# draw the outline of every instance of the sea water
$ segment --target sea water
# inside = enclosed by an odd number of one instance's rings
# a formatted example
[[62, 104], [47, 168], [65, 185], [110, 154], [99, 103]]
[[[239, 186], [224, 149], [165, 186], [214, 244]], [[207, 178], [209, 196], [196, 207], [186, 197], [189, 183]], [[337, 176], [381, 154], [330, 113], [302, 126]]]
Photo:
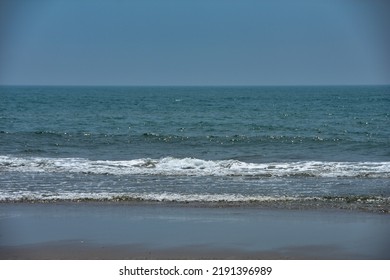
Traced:
[[0, 202], [71, 201], [137, 201], [167, 203], [188, 203], [219, 206], [246, 205], [285, 207], [332, 207], [387, 212], [390, 208], [390, 86], [251, 87], [22, 87], [2, 86], [0, 90]]

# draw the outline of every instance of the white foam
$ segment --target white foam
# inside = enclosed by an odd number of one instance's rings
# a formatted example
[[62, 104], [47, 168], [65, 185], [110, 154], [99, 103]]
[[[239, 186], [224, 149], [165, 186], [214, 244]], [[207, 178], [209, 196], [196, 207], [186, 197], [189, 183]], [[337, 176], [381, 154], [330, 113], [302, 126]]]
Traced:
[[48, 193], [39, 193], [27, 191], [16, 193], [12, 195], [0, 195], [0, 201], [66, 201], [89, 200], [99, 201], [104, 200], [115, 201], [120, 200], [129, 201], [134, 200], [164, 202], [238, 202], [236, 203], [257, 202], [288, 201], [297, 200], [302, 198], [282, 196], [277, 197], [256, 195], [248, 196], [240, 194], [190, 194], [168, 193], [167, 192], [161, 193], [107, 193], [109, 192], [101, 193], [72, 193], [68, 192]]
[[[280, 203], [299, 201], [326, 201], [332, 200], [338, 202], [343, 200], [347, 201], [349, 197], [334, 197], [333, 199], [329, 197], [319, 197], [283, 196], [244, 195], [240, 194], [198, 194], [162, 193], [112, 193], [108, 192], [100, 193], [84, 193], [80, 192], [76, 193], [67, 192], [49, 193], [39, 193], [27, 191], [17, 193], [13, 193], [12, 195], [0, 193], [0, 202], [5, 202], [42, 201], [52, 202], [57, 201], [85, 201], [89, 200], [94, 201], [134, 201], [157, 202], [202, 203], [241, 203], [245, 204], [250, 203], [265, 203], [282, 202]], [[356, 202], [373, 203], [377, 201], [387, 204], [390, 202], [390, 198], [381, 196], [377, 197], [372, 197], [364, 199], [356, 198]]]
[[123, 175], [153, 175], [176, 176], [253, 176], [276, 177], [304, 176], [321, 177], [357, 177], [390, 178], [390, 162], [335, 162], [313, 161], [283, 162], [269, 163], [248, 163], [235, 160], [205, 160], [193, 158], [179, 158], [167, 157], [159, 159], [152, 159], [144, 158], [124, 161], [96, 160], [97, 161], [79, 158], [27, 158], [7, 156], [0, 156], [0, 171], [35, 172], [55, 172], [78, 173], [100, 174]]

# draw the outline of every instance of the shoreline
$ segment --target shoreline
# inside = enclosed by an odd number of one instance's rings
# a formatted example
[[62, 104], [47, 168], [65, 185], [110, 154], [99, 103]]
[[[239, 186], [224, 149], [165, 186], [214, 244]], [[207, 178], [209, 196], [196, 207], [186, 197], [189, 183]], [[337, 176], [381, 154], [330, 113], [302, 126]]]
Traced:
[[339, 201], [329, 202], [331, 200], [315, 199], [286, 200], [264, 201], [185, 201], [155, 200], [133, 199], [65, 199], [17, 200], [16, 201], [0, 200], [0, 205], [66, 205], [70, 206], [81, 205], [103, 206], [154, 207], [158, 207], [195, 208], [214, 209], [221, 208], [256, 209], [260, 210], [311, 211], [334, 211], [358, 213], [369, 213], [373, 214], [386, 215], [390, 214], [390, 205], [385, 204], [381, 205], [376, 205], [368, 202], [369, 198], [356, 199], [352, 201], [340, 197]]
[[187, 205], [148, 203], [130, 203], [63, 202], [59, 203], [0, 203], [0, 259], [164, 259], [390, 259], [388, 234], [390, 230], [390, 216], [386, 214], [335, 209], [280, 209], [261, 207], [204, 207]]

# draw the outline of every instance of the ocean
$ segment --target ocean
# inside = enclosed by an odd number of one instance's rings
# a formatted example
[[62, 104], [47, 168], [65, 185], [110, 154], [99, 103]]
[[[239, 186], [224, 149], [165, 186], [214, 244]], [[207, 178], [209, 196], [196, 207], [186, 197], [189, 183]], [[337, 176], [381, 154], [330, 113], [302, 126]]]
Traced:
[[65, 202], [135, 202], [169, 204], [175, 203], [211, 207], [249, 206], [300, 209], [330, 208], [390, 213], [390, 86], [216, 87], [79, 87], [1, 86], [0, 91], [0, 203]]

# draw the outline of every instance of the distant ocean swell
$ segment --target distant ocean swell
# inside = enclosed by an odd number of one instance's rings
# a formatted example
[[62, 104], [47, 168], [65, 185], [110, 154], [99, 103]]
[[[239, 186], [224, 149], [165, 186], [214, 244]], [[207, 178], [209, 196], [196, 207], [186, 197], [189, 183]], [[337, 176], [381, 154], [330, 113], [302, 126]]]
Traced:
[[[389, 139], [385, 137], [376, 137], [374, 140], [369, 132], [362, 133], [357, 131], [355, 134], [360, 137], [350, 137], [355, 133], [351, 132], [345, 133], [340, 132], [332, 135], [324, 133], [320, 131], [312, 131], [310, 136], [297, 135], [291, 127], [291, 133], [287, 133], [285, 130], [283, 135], [278, 131], [272, 132], [273, 128], [265, 128], [259, 133], [257, 130], [257, 135], [251, 135], [250, 131], [246, 131], [246, 134], [220, 135], [216, 134], [200, 135], [192, 135], [184, 133], [172, 134], [168, 134], [149, 132], [135, 134], [130, 132], [126, 134], [101, 133], [101, 134], [89, 132], [45, 131], [19, 132], [14, 132], [0, 131], [4, 140], [14, 140], [32, 138], [36, 141], [43, 140], [55, 140], [63, 144], [81, 141], [85, 142], [89, 142], [97, 144], [100, 142], [105, 143], [116, 142], [116, 141], [124, 143], [140, 142], [153, 143], [190, 142], [204, 144], [205, 142], [226, 143], [244, 143], [242, 144], [252, 143], [256, 144], [263, 143], [273, 143], [277, 142], [284, 143], [308, 143], [312, 142], [331, 143], [340, 142], [346, 144], [360, 143], [368, 142], [372, 144], [383, 145], [388, 143]], [[185, 130], [185, 128], [179, 128], [179, 129]]]
[[390, 162], [337, 162], [315, 161], [281, 162], [259, 163], [248, 163], [236, 160], [206, 160], [194, 158], [180, 158], [166, 157], [159, 159], [142, 158], [131, 160], [92, 160], [80, 158], [55, 158], [0, 156], [0, 172], [19, 172], [72, 173], [118, 175], [148, 175], [171, 176], [232, 176], [255, 177], [298, 177], [351, 178], [390, 178]]

